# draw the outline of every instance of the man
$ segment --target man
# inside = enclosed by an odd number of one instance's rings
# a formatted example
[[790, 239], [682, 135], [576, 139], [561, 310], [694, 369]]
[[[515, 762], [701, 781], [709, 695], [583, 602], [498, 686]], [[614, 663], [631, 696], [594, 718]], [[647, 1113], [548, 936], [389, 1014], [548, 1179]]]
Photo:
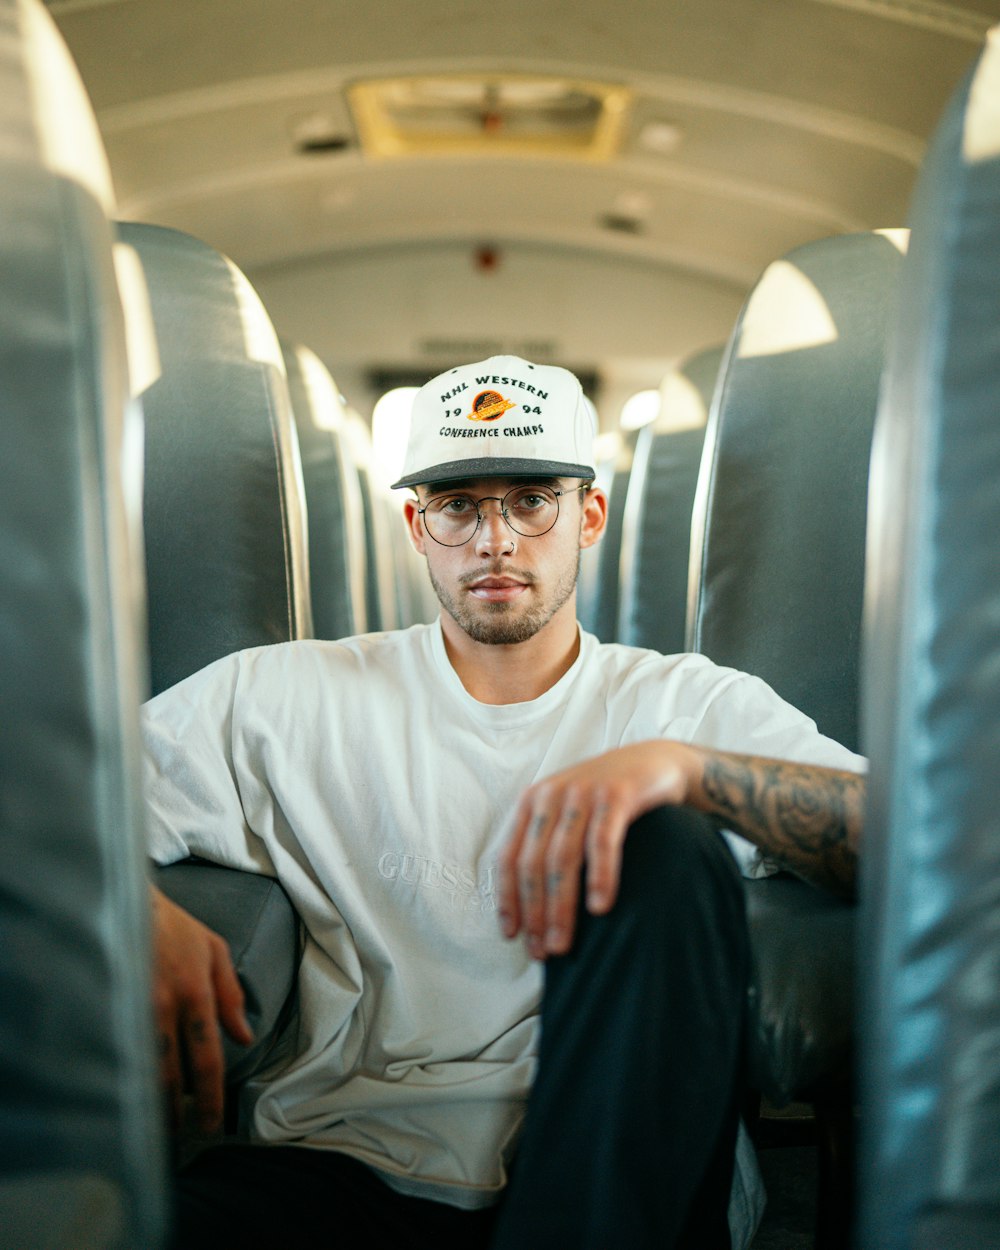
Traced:
[[[247, 1085], [243, 1111], [253, 1145], [204, 1152], [179, 1184], [177, 1246], [318, 1245], [346, 1226], [362, 1230], [367, 1245], [728, 1249], [727, 1206], [737, 1134], [748, 957], [741, 891], [730, 848], [747, 861], [767, 856], [837, 891], [851, 890], [863, 795], [858, 761], [758, 681], [704, 660], [598, 645], [575, 622], [578, 553], [601, 538], [607, 500], [592, 484], [593, 417], [570, 373], [505, 356], [441, 374], [417, 394], [401, 487], [410, 539], [424, 558], [442, 608], [436, 624], [334, 643], [294, 643], [230, 656], [161, 695], [147, 709], [152, 854], [163, 863], [193, 854], [281, 879], [306, 931], [296, 1019], [273, 1061]], [[186, 1069], [207, 1127], [221, 1112], [221, 1066], [217, 1022], [247, 1042], [240, 992], [223, 945], [181, 910], [156, 895], [159, 1015], [168, 1084], [177, 1092]]]

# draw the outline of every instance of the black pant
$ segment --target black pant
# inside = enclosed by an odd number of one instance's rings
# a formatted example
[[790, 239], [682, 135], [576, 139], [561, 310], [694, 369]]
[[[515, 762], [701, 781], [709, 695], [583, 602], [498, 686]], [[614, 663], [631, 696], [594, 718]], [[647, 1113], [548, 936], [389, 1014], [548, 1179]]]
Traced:
[[612, 914], [600, 918], [581, 913], [573, 951], [547, 962], [539, 1068], [509, 1187], [498, 1209], [468, 1213], [438, 1203], [396, 1195], [361, 1164], [334, 1153], [294, 1147], [221, 1147], [200, 1156], [178, 1180], [175, 1250], [340, 1247], [354, 1234], [366, 1249], [564, 1250], [730, 1250], [727, 1216], [742, 1084], [748, 955], [742, 888], [729, 852], [705, 819], [684, 809], [664, 808], [636, 821], [626, 840], [620, 894]]

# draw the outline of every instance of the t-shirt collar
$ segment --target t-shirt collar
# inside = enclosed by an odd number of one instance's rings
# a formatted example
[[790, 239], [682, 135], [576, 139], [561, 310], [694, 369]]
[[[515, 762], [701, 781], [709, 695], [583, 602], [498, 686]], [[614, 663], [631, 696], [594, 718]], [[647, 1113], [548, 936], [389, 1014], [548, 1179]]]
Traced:
[[545, 716], [562, 704], [568, 696], [594, 643], [593, 637], [578, 628], [580, 640], [579, 651], [571, 666], [556, 683], [538, 697], [530, 701], [497, 705], [481, 703], [466, 690], [448, 658], [439, 618], [428, 631], [433, 661], [450, 695], [458, 701], [474, 719], [495, 729], [514, 728], [531, 723]]

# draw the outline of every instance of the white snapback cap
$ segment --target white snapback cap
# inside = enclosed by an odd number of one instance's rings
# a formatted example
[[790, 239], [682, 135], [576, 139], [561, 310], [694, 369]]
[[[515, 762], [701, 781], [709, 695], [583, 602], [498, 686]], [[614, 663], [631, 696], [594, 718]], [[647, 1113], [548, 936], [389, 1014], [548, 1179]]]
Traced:
[[473, 477], [524, 476], [594, 477], [593, 444], [597, 432], [594, 408], [584, 397], [578, 378], [561, 367], [533, 364], [514, 356], [495, 356], [485, 361], [448, 370], [424, 385], [414, 397], [409, 438], [402, 475], [391, 489]]

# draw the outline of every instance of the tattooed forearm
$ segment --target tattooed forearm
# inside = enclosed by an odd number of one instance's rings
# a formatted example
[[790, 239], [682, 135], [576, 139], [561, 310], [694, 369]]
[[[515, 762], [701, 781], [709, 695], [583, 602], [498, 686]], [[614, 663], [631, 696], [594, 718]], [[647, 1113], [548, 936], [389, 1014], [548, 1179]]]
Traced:
[[702, 782], [707, 808], [721, 818], [725, 826], [744, 835], [769, 855], [796, 873], [841, 894], [853, 894], [866, 779], [853, 773], [762, 758], [706, 752]]

